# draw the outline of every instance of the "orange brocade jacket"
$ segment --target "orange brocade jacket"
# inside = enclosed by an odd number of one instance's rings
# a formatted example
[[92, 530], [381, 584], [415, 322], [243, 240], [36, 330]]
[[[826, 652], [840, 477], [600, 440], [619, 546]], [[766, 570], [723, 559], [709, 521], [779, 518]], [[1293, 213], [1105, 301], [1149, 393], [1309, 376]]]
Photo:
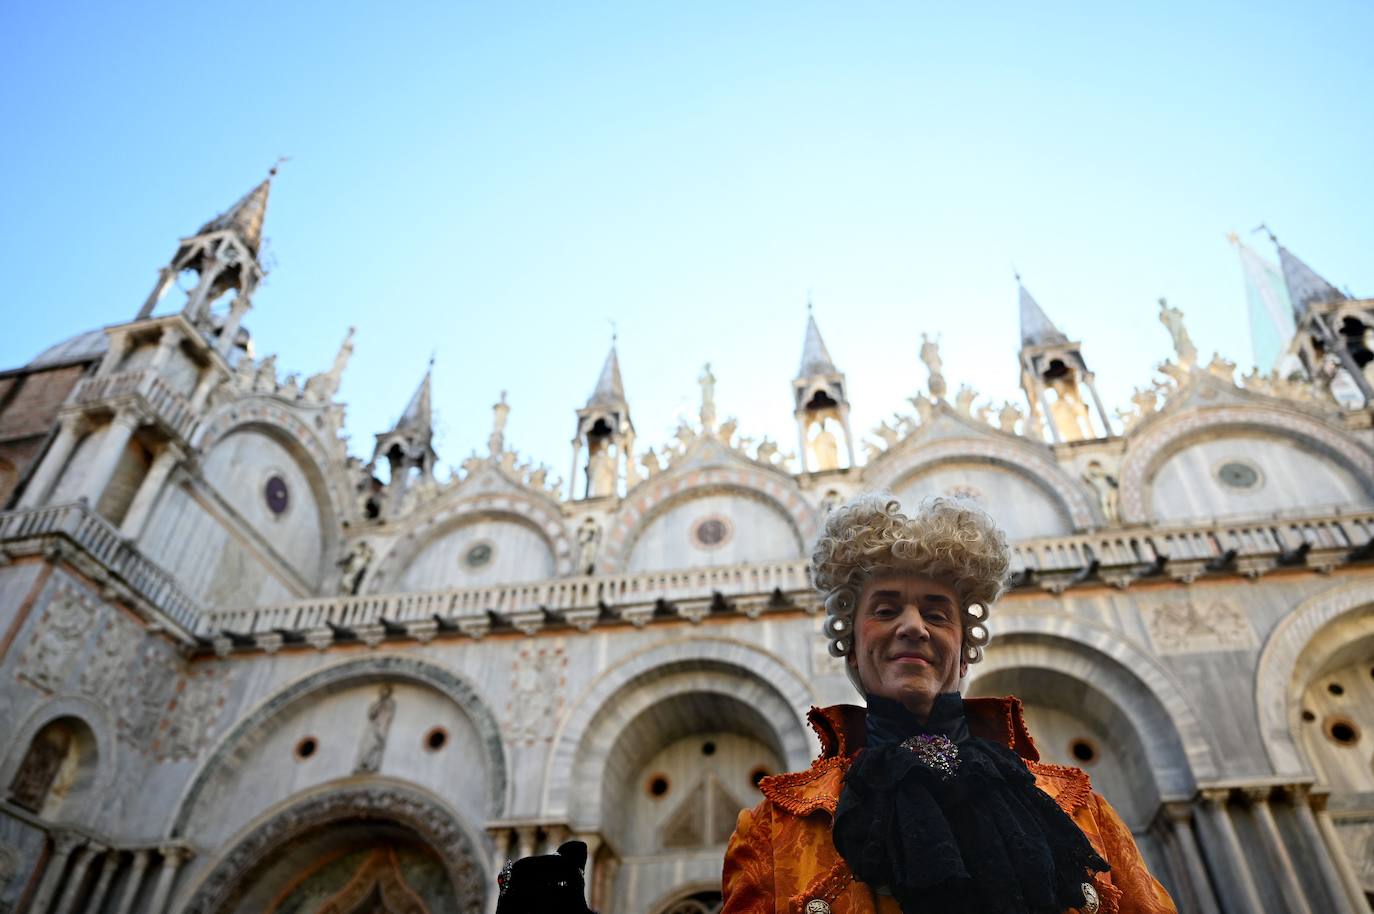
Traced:
[[[846, 705], [811, 710], [808, 719], [820, 738], [822, 753], [807, 771], [766, 777], [759, 785], [765, 798], [755, 809], [742, 811], [724, 858], [722, 914], [901, 914], [897, 900], [857, 881], [834, 847], [830, 830], [845, 774], [865, 739], [864, 708]], [[1001, 742], [1016, 751], [1036, 778], [1036, 784], [1072, 817], [1112, 869], [1092, 876], [1098, 899], [1096, 914], [1176, 914], [1176, 908], [1164, 888], [1150, 875], [1131, 833], [1108, 803], [1092, 791], [1088, 775], [1077, 768], [1040, 763], [1016, 698], [965, 700], [970, 734]]]

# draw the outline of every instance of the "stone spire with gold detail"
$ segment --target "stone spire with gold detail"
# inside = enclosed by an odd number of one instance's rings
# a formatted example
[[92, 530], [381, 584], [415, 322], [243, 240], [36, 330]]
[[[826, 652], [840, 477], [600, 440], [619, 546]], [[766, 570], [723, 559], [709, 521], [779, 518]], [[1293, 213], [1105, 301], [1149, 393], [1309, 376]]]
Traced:
[[849, 418], [849, 405], [845, 375], [836, 368], [823, 339], [808, 299], [807, 308], [808, 313], [799, 373], [792, 383], [795, 419], [797, 423], [799, 452], [803, 473], [838, 469], [841, 465], [836, 430], [843, 436], [845, 466], [854, 466], [854, 455]]
[[[265, 274], [260, 258], [263, 228], [272, 179], [279, 169], [274, 164], [267, 177], [223, 213], [205, 223], [194, 235], [183, 238], [170, 262], [159, 271], [158, 281], [137, 315], [137, 321], [148, 318], [179, 275], [187, 271], [195, 272], [197, 279], [182, 309], [188, 321], [209, 336], [218, 337], [220, 351], [227, 353], [249, 308], [253, 294]], [[211, 315], [212, 305], [230, 290], [236, 293], [227, 315], [221, 319]]]
[[[593, 391], [583, 407], [576, 411], [577, 425], [572, 444], [573, 453], [569, 498], [597, 498], [618, 494], [622, 478], [627, 487], [636, 484], [638, 477], [633, 455], [635, 433], [621, 375], [615, 337], [612, 343]], [[579, 479], [585, 480], [579, 493]]]
[[[1027, 398], [1030, 414], [1027, 429], [1047, 430], [1050, 441], [1055, 443], [1090, 439], [1112, 435], [1111, 425], [1095, 387], [1095, 378], [1083, 359], [1080, 343], [1071, 340], [1056, 327], [1026, 288], [1017, 273], [1019, 300], [1021, 346], [1020, 355], [1022, 386]], [[1088, 400], [1095, 409], [1099, 426], [1095, 426]]]

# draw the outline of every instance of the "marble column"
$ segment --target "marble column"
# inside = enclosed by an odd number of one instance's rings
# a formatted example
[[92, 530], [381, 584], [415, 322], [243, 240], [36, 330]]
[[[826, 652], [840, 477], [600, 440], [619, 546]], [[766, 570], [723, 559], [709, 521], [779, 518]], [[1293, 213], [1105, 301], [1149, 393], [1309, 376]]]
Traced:
[[1313, 914], [1297, 874], [1291, 857], [1270, 807], [1269, 800], [1271, 788], [1250, 788], [1246, 793], [1260, 827], [1261, 838], [1264, 843], [1270, 862], [1274, 868], [1274, 875], [1289, 910], [1295, 914]]
[[193, 392], [189, 402], [192, 409], [196, 411], [200, 411], [211, 393], [222, 378], [218, 371], [211, 365], [207, 365], [202, 368], [202, 373]]
[[579, 833], [576, 838], [586, 843], [588, 850], [587, 860], [584, 870], [584, 882], [586, 889], [587, 906], [596, 911], [595, 880], [596, 870], [594, 866], [596, 854], [601, 845], [601, 836], [597, 833]]
[[133, 853], [130, 870], [116, 914], [130, 914], [131, 910], [143, 883], [144, 875], [152, 852], [148, 849], [141, 849]]
[[176, 875], [188, 854], [187, 850], [179, 845], [165, 845], [159, 849], [162, 856], [162, 863], [152, 897], [147, 909], [148, 914], [164, 914], [170, 899]]
[[1187, 880], [1198, 914], [1220, 914], [1209, 877], [1206, 871], [1197, 842], [1192, 821], [1193, 806], [1191, 802], [1167, 803], [1165, 809], [1173, 838], [1185, 868], [1184, 876]]
[[537, 835], [537, 826], [530, 825], [516, 827], [518, 847], [518, 859], [534, 855]]
[[230, 311], [225, 324], [221, 329], [217, 347], [218, 351], [227, 359], [228, 353], [232, 350], [238, 330], [243, 319], [251, 305], [250, 300], [245, 296], [239, 293], [231, 303]]
[[128, 443], [140, 423], [140, 418], [133, 410], [126, 408], [118, 411], [106, 427], [98, 443], [98, 448], [85, 474], [80, 494], [86, 498], [92, 509], [96, 508], [118, 465]]
[[100, 873], [87, 905], [87, 910], [93, 914], [98, 914], [102, 908], [114, 875], [119, 867], [121, 852], [112, 850], [107, 850], [101, 865]]
[[110, 374], [115, 373], [120, 363], [131, 347], [131, 340], [127, 332], [118, 332], [110, 336], [108, 347], [94, 375], [96, 377], [103, 377]]
[[1310, 827], [1308, 822], [1315, 820], [1317, 847], [1327, 852], [1318, 856], [1326, 864], [1331, 866], [1337, 871], [1340, 882], [1345, 887], [1348, 902], [1354, 911], [1363, 912], [1368, 906], [1363, 886], [1346, 855], [1344, 846], [1325, 807], [1325, 797], [1310, 797], [1315, 810], [1306, 802], [1296, 805], [1301, 827], [1307, 832]]
[[500, 886], [496, 880], [505, 863], [509, 858], [511, 842], [511, 833], [509, 828], [503, 827], [497, 827], [490, 832], [493, 843], [493, 858], [494, 869], [489, 877], [492, 881], [489, 887], [486, 909], [487, 914], [494, 914], [500, 895]]
[[137, 315], [135, 320], [143, 320], [150, 317], [155, 307], [172, 283], [175, 277], [175, 271], [170, 265], [159, 270], [157, 281], [152, 291]]
[[95, 857], [106, 850], [103, 846], [88, 844], [77, 851], [63, 894], [55, 909], [55, 914], [71, 914], [76, 903], [90, 865]]
[[1346, 860], [1340, 849], [1327, 847], [1326, 840], [1312, 812], [1312, 800], [1304, 786], [1289, 786], [1286, 791], [1293, 806], [1293, 815], [1297, 817], [1297, 823], [1322, 875], [1322, 881], [1337, 914], [1361, 914], [1366, 909], [1363, 890], [1356, 881], [1355, 890], [1359, 892], [1359, 908], [1352, 901], [1351, 888], [1337, 864], [1337, 859]]
[[29, 481], [18, 506], [22, 508], [32, 508], [40, 506], [48, 496], [52, 487], [71, 455], [83, 431], [84, 421], [80, 416], [70, 414], [61, 417], [57, 435]]
[[154, 459], [140, 485], [120, 527], [121, 535], [132, 541], [136, 541], [141, 534], [156, 501], [168, 476], [177, 463], [185, 456], [184, 451], [168, 441]]
[[184, 335], [180, 329], [174, 325], [166, 325], [158, 341], [158, 345], [147, 369], [152, 372], [160, 372], [170, 360], [172, 355], [184, 339]]
[[35, 914], [50, 914], [53, 904], [53, 900], [72, 853], [86, 841], [83, 837], [73, 832], [59, 831], [52, 836], [53, 847], [37, 889], [28, 909]]
[[1202, 790], [1203, 806], [1216, 834], [1219, 854], [1226, 870], [1234, 882], [1241, 910], [1259, 912], [1265, 909], [1227, 807], [1230, 792], [1227, 787]]

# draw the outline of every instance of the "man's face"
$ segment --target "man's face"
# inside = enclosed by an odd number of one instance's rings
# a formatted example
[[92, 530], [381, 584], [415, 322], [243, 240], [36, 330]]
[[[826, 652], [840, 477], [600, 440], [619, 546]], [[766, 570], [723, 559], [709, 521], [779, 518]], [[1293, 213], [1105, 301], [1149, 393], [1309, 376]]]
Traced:
[[968, 667], [963, 657], [961, 610], [954, 589], [944, 582], [918, 575], [892, 574], [871, 579], [862, 590], [855, 620], [855, 643], [846, 660], [855, 669], [867, 693], [896, 700], [925, 720], [937, 695], [956, 690]]

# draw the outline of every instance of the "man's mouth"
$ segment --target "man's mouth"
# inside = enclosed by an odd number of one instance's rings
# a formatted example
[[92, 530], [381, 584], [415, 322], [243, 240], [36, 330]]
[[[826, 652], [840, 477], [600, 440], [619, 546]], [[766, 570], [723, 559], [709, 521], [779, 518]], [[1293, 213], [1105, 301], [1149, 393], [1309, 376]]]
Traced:
[[892, 655], [890, 659], [894, 662], [921, 663], [928, 665], [933, 665], [933, 662], [925, 656], [913, 653], [901, 653]]

